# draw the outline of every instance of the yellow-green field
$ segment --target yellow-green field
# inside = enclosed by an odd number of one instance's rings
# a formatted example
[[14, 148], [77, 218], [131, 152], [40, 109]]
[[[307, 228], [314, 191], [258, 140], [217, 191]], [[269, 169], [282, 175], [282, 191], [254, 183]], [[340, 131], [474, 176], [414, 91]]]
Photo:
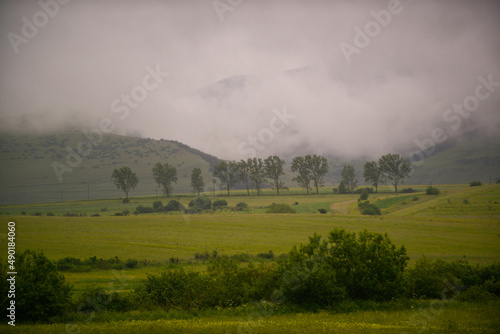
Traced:
[[[232, 208], [239, 202], [246, 202], [250, 208], [246, 211], [233, 211], [229, 209], [201, 214], [159, 213], [119, 216], [113, 214], [127, 210], [131, 212], [139, 205], [151, 206], [153, 201], [160, 199], [165, 205], [169, 199], [153, 197], [132, 198], [129, 204], [122, 204], [120, 199], [54, 203], [18, 206], [0, 206], [0, 218], [5, 228], [0, 233], [3, 243], [7, 236], [7, 221], [16, 221], [17, 252], [27, 249], [41, 249], [51, 259], [56, 260], [68, 256], [82, 259], [92, 257], [146, 260], [156, 262], [155, 266], [140, 266], [136, 269], [112, 270], [96, 270], [82, 273], [64, 272], [65, 277], [78, 291], [93, 283], [110, 291], [130, 291], [151, 273], [168, 270], [170, 258], [181, 259], [179, 266], [196, 270], [204, 270], [204, 265], [193, 258], [196, 253], [216, 251], [220, 254], [233, 255], [243, 253], [254, 255], [272, 250], [277, 255], [288, 252], [295, 245], [307, 242], [309, 236], [315, 233], [325, 236], [336, 227], [356, 232], [366, 229], [374, 232], [387, 233], [397, 246], [404, 245], [410, 258], [410, 266], [423, 255], [431, 259], [456, 260], [466, 258], [470, 263], [487, 264], [500, 261], [500, 185], [484, 185], [480, 187], [437, 185], [441, 192], [439, 196], [426, 195], [423, 187], [414, 187], [418, 192], [410, 194], [392, 193], [384, 186], [378, 194], [370, 194], [369, 200], [382, 209], [382, 216], [362, 216], [357, 206], [358, 195], [341, 195], [329, 193], [324, 188], [319, 195], [305, 195], [303, 191], [295, 189], [278, 197], [267, 191], [264, 196], [247, 196], [241, 191], [234, 191], [230, 197], [217, 193], [217, 199], [225, 199]], [[382, 312], [360, 312], [345, 314], [270, 315], [250, 322], [254, 333], [309, 332], [327, 333], [380, 332], [384, 333], [419, 332], [409, 318], [418, 311], [403, 310]], [[205, 333], [238, 332], [237, 327], [246, 324], [245, 315], [239, 318], [213, 315], [209, 317], [167, 320], [141, 320], [104, 323], [100, 321], [78, 324], [82, 332], [112, 333], [117, 332], [194, 332]], [[500, 304], [494, 303], [489, 306], [471, 305], [444, 308], [427, 327], [428, 333], [493, 333], [499, 322], [490, 315], [500, 311]], [[274, 202], [290, 204], [298, 211], [294, 214], [266, 214], [265, 207]], [[26, 333], [46, 333], [63, 331], [64, 325], [23, 326]], [[174, 197], [187, 206], [191, 196]], [[64, 217], [67, 212], [85, 215], [80, 217]], [[327, 208], [327, 214], [319, 214], [318, 208]], [[2, 255], [7, 253], [4, 245]], [[97, 217], [89, 216], [98, 213]]]

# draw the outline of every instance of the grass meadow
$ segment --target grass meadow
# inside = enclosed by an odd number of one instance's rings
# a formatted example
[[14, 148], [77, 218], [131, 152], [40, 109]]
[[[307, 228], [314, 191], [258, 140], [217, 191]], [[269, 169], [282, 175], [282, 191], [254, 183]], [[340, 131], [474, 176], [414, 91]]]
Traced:
[[[381, 216], [365, 216], [360, 214], [357, 205], [358, 195], [336, 195], [327, 189], [321, 189], [320, 194], [307, 195], [301, 189], [292, 189], [279, 197], [266, 190], [262, 196], [246, 196], [246, 191], [233, 191], [230, 197], [221, 192], [216, 193], [218, 199], [226, 199], [230, 209], [240, 202], [248, 203], [248, 211], [225, 209], [202, 214], [158, 213], [133, 215], [133, 211], [138, 205], [151, 206], [154, 200], [161, 200], [165, 205], [169, 199], [155, 196], [131, 198], [130, 203], [124, 205], [120, 199], [66, 202], [9, 206], [0, 206], [0, 218], [5, 227], [0, 236], [5, 242], [7, 221], [16, 221], [17, 252], [27, 249], [42, 249], [48, 258], [55, 260], [69, 256], [84, 259], [91, 257], [146, 260], [134, 269], [110, 270], [93, 270], [86, 272], [64, 272], [67, 281], [74, 286], [75, 295], [90, 285], [96, 285], [110, 291], [121, 292], [132, 291], [150, 274], [180, 267], [198, 271], [206, 270], [204, 262], [195, 259], [195, 254], [215, 251], [219, 254], [234, 255], [244, 253], [252, 256], [271, 251], [276, 255], [288, 253], [293, 246], [306, 242], [313, 232], [325, 236], [336, 227], [356, 232], [366, 229], [373, 232], [386, 233], [397, 246], [404, 245], [410, 258], [410, 267], [422, 256], [449, 261], [464, 259], [473, 264], [489, 264], [500, 261], [500, 185], [484, 185], [480, 187], [471, 187], [464, 185], [436, 185], [442, 192], [437, 196], [426, 195], [422, 186], [415, 186], [416, 193], [393, 193], [391, 187], [381, 187], [378, 194], [370, 194], [369, 200], [383, 210]], [[281, 314], [270, 309], [250, 307], [239, 309], [174, 314], [160, 311], [144, 312], [133, 311], [124, 315], [99, 315], [94, 319], [76, 319], [73, 325], [83, 333], [147, 332], [152, 333], [364, 333], [420, 333], [424, 328], [427, 333], [496, 333], [499, 325], [500, 303], [478, 304], [473, 303], [436, 301], [436, 305], [424, 303], [399, 309], [353, 310], [341, 313], [322, 312], [305, 314], [293, 312]], [[0, 327], [1, 332], [46, 333], [68, 332], [68, 324], [57, 323], [49, 325], [25, 325], [15, 329]], [[265, 208], [272, 203], [288, 203], [297, 210], [296, 214], [267, 214]], [[192, 199], [192, 195], [172, 197], [185, 205]], [[127, 216], [114, 216], [125, 210], [131, 211]], [[326, 215], [318, 213], [319, 208], [327, 209]], [[74, 213], [80, 216], [63, 216], [67, 213]], [[6, 254], [6, 246], [2, 246], [2, 254]]]

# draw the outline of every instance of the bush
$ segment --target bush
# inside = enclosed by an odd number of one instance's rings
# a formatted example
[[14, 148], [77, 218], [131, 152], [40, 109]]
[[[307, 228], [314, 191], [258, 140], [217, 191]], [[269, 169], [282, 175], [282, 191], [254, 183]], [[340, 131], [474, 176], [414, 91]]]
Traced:
[[[33, 322], [46, 322], [55, 317], [64, 315], [69, 310], [71, 297], [71, 288], [65, 281], [64, 276], [58, 273], [56, 266], [53, 262], [46, 258], [42, 251], [26, 250], [18, 255], [16, 259], [16, 270], [17, 272], [15, 284], [16, 314], [16, 323]], [[1, 273], [1, 298], [3, 303], [4, 309], [8, 307], [9, 299], [7, 298], [10, 284], [7, 279], [11, 277], [6, 272], [6, 268], [2, 268]]]
[[374, 191], [373, 187], [365, 187], [363, 188], [359, 188], [354, 191], [354, 193], [361, 194], [362, 194], [364, 190], [365, 191], [369, 193], [370, 195], [370, 193], [374, 193]]
[[184, 213], [187, 214], [197, 214], [201, 212], [197, 209], [193, 207], [192, 208], [188, 208], [184, 210]]
[[247, 203], [243, 202], [240, 202], [236, 204], [236, 210], [238, 211], [242, 211], [247, 209], [248, 207]]
[[480, 186], [483, 184], [479, 181], [473, 181], [470, 183], [470, 187]]
[[227, 201], [222, 199], [218, 199], [213, 202], [213, 208], [215, 209], [225, 207], [229, 206], [228, 205]]
[[130, 202], [129, 198], [124, 198], [122, 201], [123, 204], [128, 204]]
[[155, 201], [153, 204], [153, 210], [156, 212], [160, 212], [164, 210], [163, 203], [160, 201]]
[[154, 209], [151, 207], [145, 207], [141, 205], [140, 205], [136, 208], [135, 213], [138, 214], [150, 213], [154, 212]]
[[381, 209], [376, 206], [368, 201], [363, 201], [358, 203], [358, 206], [362, 215], [381, 215]]
[[438, 195], [440, 194], [440, 190], [434, 187], [430, 186], [429, 185], [426, 189], [426, 194], [429, 195]]
[[339, 185], [338, 188], [338, 193], [342, 194], [346, 194], [347, 192], [347, 187], [344, 181], [342, 180]]
[[168, 212], [173, 211], [182, 211], [185, 209], [184, 205], [179, 202], [176, 200], [170, 200], [164, 208], [164, 211]]
[[408, 188], [403, 188], [401, 191], [401, 193], [413, 193], [416, 191], [412, 188], [410, 187]]
[[368, 191], [365, 188], [361, 193], [360, 197], [359, 199], [363, 201], [368, 199], [369, 195]]
[[266, 211], [266, 213], [296, 213], [296, 211], [293, 207], [289, 205], [284, 203], [280, 203], [276, 204], [277, 203], [272, 203], [268, 208]]
[[138, 264], [138, 261], [134, 259], [128, 259], [125, 263], [125, 267], [128, 268], [137, 268]]
[[194, 208], [198, 210], [198, 211], [207, 210], [211, 209], [212, 205], [212, 203], [210, 199], [202, 195], [203, 196], [199, 196], [190, 201], [189, 206], [189, 208]]
[[327, 210], [323, 208], [319, 208], [318, 211], [319, 212], [322, 214], [326, 214], [327, 212]]
[[130, 298], [115, 292], [113, 293], [107, 293], [105, 289], [99, 288], [93, 285], [87, 287], [76, 301], [78, 312], [94, 312], [107, 311], [124, 312], [131, 309], [131, 305]]
[[48, 216], [56, 216], [53, 214], [55, 213], [49, 212], [45, 215]]
[[272, 250], [271, 250], [267, 253], [261, 253], [257, 254], [257, 257], [267, 259], [272, 259], [274, 258], [274, 254]]
[[496, 184], [500, 184], [500, 178], [498, 178], [496, 182]]

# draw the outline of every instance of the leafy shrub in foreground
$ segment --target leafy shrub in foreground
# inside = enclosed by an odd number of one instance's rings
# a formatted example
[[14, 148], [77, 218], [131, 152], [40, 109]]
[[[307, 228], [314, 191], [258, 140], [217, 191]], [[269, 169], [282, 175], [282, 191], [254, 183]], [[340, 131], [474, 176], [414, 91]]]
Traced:
[[367, 192], [365, 188], [361, 193], [361, 194], [359, 199], [363, 201], [368, 199], [369, 195], [368, 190]]
[[139, 214], [150, 213], [154, 212], [154, 209], [151, 207], [145, 207], [141, 205], [139, 205], [136, 209], [134, 213]]
[[[53, 262], [46, 258], [42, 251], [25, 250], [24, 252], [20, 253], [16, 259], [16, 270], [17, 272], [15, 284], [15, 305], [16, 323], [47, 321], [54, 317], [63, 315], [68, 311], [70, 304], [71, 292], [71, 288], [65, 281], [64, 276], [58, 273], [56, 266]], [[0, 288], [2, 304], [5, 310], [9, 306], [8, 294], [10, 283], [7, 279], [11, 277], [6, 272], [5, 268], [1, 268], [0, 280], [1, 278]]]
[[289, 205], [284, 203], [280, 203], [276, 204], [277, 203], [272, 203], [268, 208], [266, 211], [266, 213], [296, 213], [296, 211], [293, 207]]

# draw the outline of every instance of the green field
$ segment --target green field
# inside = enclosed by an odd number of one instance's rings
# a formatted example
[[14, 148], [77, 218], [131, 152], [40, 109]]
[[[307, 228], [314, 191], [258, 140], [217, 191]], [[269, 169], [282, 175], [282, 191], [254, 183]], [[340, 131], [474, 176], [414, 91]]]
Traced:
[[[328, 194], [324, 188], [320, 195], [305, 195], [300, 189], [293, 189], [279, 197], [267, 190], [263, 196], [247, 196], [243, 191], [234, 191], [230, 197], [217, 192], [217, 199], [226, 199], [229, 205], [228, 209], [200, 214], [167, 213], [131, 214], [138, 205], [151, 206], [153, 201], [160, 199], [165, 205], [169, 199], [155, 197], [135, 197], [126, 205], [115, 199], [51, 203], [32, 205], [0, 206], [0, 217], [3, 222], [15, 221], [17, 229], [17, 250], [40, 249], [51, 259], [56, 260], [69, 256], [84, 259], [91, 257], [148, 260], [150, 265], [144, 264], [135, 269], [111, 270], [94, 270], [86, 272], [63, 272], [77, 294], [91, 284], [116, 292], [132, 291], [145, 279], [148, 273], [158, 273], [169, 269], [182, 267], [187, 270], [204, 271], [205, 263], [194, 259], [196, 253], [216, 251], [220, 254], [232, 255], [245, 253], [253, 256], [271, 251], [277, 255], [289, 252], [294, 245], [307, 242], [309, 236], [315, 233], [325, 236], [336, 227], [356, 232], [366, 229], [373, 232], [387, 233], [397, 246], [404, 245], [410, 258], [410, 266], [423, 255], [429, 258], [450, 261], [466, 258], [469, 263], [488, 264], [500, 261], [500, 185], [484, 185], [480, 187], [437, 185], [442, 194], [435, 196], [426, 195], [423, 187], [413, 186], [418, 192], [411, 194], [391, 193], [389, 187], [381, 187], [379, 194], [370, 194], [369, 200], [382, 208], [382, 216], [362, 216], [357, 209], [357, 195]], [[354, 313], [332, 315], [328, 313], [303, 316], [272, 314], [251, 323], [256, 333], [301, 332], [371, 332], [398, 333], [412, 329], [409, 319], [413, 313], [410, 309], [383, 311], [362, 311]], [[104, 318], [89, 324], [81, 324], [81, 329], [93, 332], [117, 332], [121, 327], [133, 332], [139, 328], [149, 332], [190, 332], [211, 333], [232, 331], [250, 311], [242, 310], [240, 314], [209, 314], [187, 320], [176, 318], [170, 320], [149, 315], [143, 321], [140, 314], [124, 315], [137, 321], [108, 322]], [[473, 304], [468, 306], [458, 303], [447, 308], [428, 325], [429, 332], [493, 332], [496, 325], [489, 314], [499, 311], [500, 306], [497, 302], [487, 307]], [[297, 209], [295, 214], [266, 214], [265, 207], [272, 203], [286, 203]], [[26, 332], [58, 332], [63, 325], [32, 325], [24, 328]], [[248, 211], [232, 211], [237, 202], [248, 203]], [[174, 197], [187, 206], [192, 196]], [[131, 212], [126, 216], [114, 216], [125, 209]], [[82, 216], [66, 218], [65, 213], [74, 213]], [[319, 214], [318, 208], [328, 209], [326, 214]], [[171, 258], [178, 258], [180, 263], [169, 263]], [[1, 231], [2, 242], [6, 240], [6, 232]], [[115, 321], [121, 316], [117, 315], [108, 321]], [[98, 213], [97, 217], [89, 216]]]

